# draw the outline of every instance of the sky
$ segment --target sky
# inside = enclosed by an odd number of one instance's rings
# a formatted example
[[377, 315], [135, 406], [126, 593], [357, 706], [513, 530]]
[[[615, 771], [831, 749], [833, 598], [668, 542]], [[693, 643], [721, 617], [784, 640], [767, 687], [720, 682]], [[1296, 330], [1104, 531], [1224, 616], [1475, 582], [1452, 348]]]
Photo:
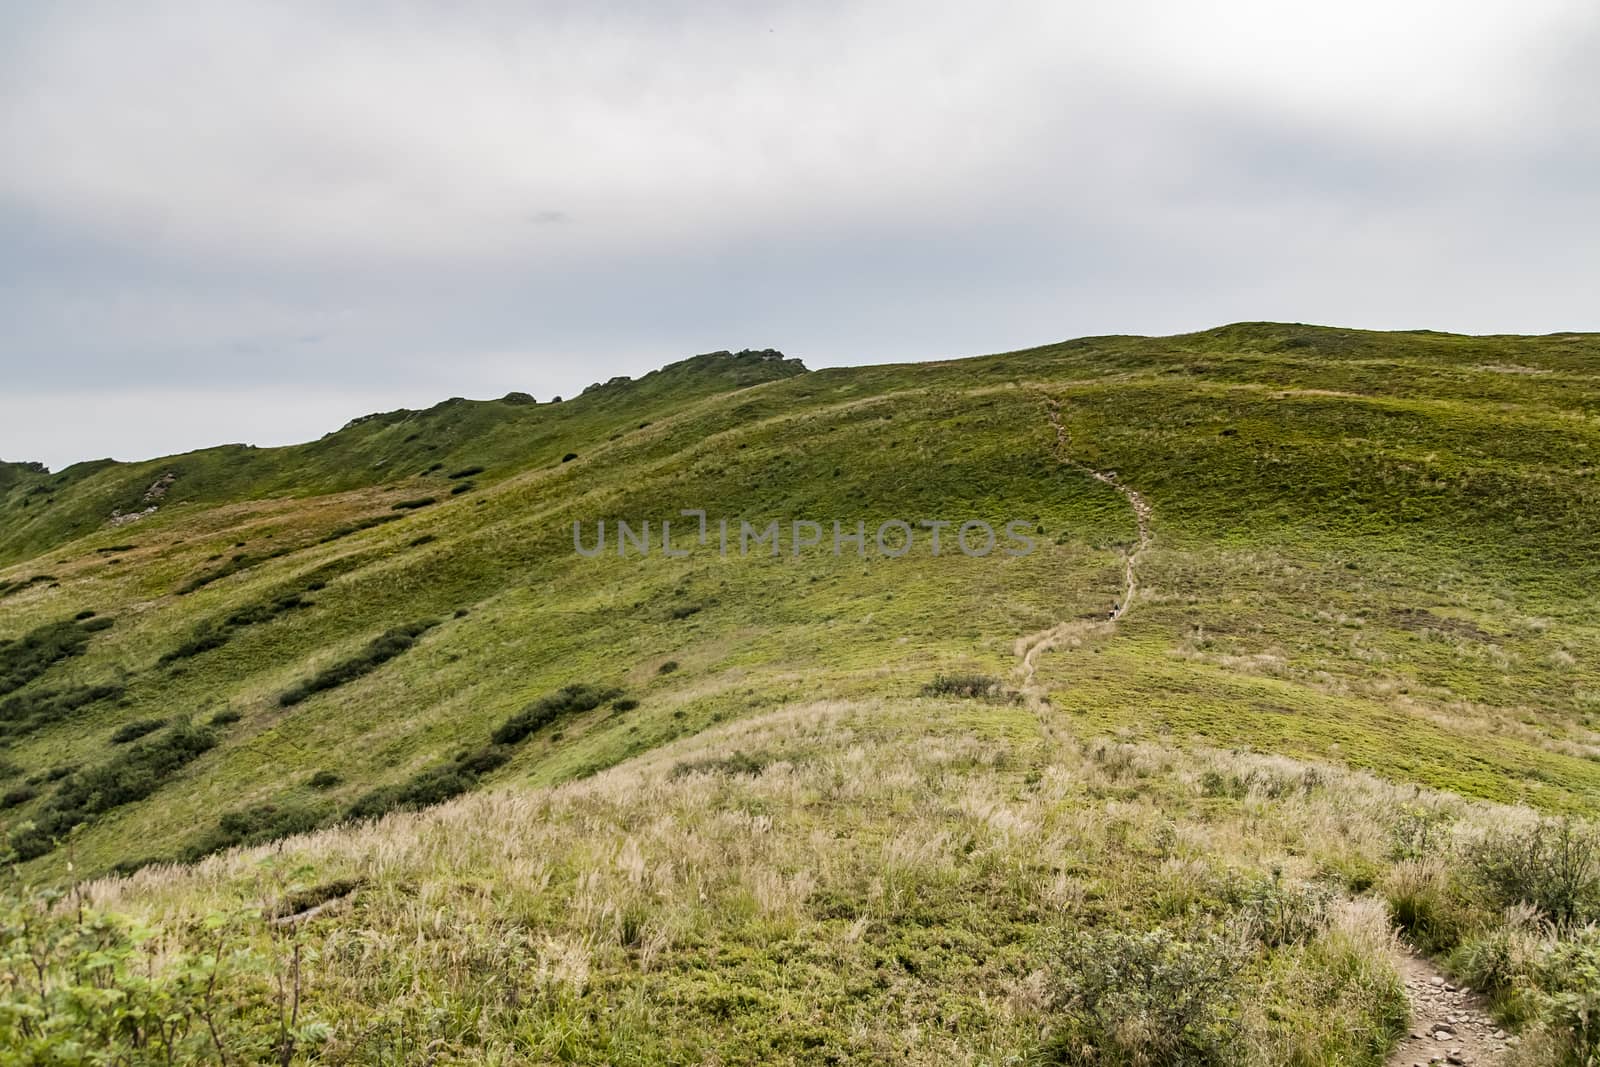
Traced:
[[1171, 334], [1248, 319], [1486, 333], [1600, 330], [1600, 7], [1591, 0], [1353, 0], [1312, 6], [1272, 0], [1039, 0], [1033, 3], [469, 0], [454, 3], [188, 0], [54, 4], [0, 0], [0, 458], [63, 465], [90, 458], [138, 459], [222, 443], [276, 444], [315, 438], [366, 412], [526, 390], [540, 399], [714, 349], [777, 348], [815, 367], [973, 355], [1104, 333]]

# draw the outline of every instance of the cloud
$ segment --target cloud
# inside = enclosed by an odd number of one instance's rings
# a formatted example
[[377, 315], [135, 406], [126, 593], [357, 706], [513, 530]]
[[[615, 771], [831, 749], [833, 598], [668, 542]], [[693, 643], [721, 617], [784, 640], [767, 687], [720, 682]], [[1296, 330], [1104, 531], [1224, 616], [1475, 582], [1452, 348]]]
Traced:
[[[1490, 331], [1593, 328], [1600, 165], [1599, 71], [1600, 11], [1584, 0], [1386, 0], [1311, 7], [1259, 0], [963, 5], [887, 2], [355, 5], [157, 0], [148, 4], [15, 5], [0, 11], [0, 313], [0, 366], [15, 389], [222, 389], [236, 406], [261, 389], [348, 395], [376, 382], [453, 392], [450, 381], [563, 392], [576, 357], [603, 379], [711, 348], [775, 345], [818, 364], [957, 355], [1093, 332], [1170, 332], [1246, 317]], [[94, 433], [132, 432], [112, 414]]]

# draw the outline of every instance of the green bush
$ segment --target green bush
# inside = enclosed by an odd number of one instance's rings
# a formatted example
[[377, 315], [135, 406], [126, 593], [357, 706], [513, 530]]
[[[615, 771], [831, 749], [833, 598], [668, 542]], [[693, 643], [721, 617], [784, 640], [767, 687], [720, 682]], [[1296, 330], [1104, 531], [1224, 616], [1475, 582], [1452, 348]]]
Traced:
[[640, 702], [637, 699], [624, 697], [613, 701], [611, 707], [618, 712], [626, 712], [634, 709], [638, 707]]
[[319, 543], [330, 543], [374, 527], [399, 520], [405, 517], [400, 513], [373, 516], [348, 524], [337, 527], [321, 538]]
[[328, 790], [336, 787], [343, 782], [342, 776], [335, 772], [328, 770], [320, 770], [311, 776], [307, 783], [311, 788], [319, 790]]
[[1496, 908], [1526, 903], [1557, 924], [1600, 920], [1600, 836], [1594, 827], [1569, 819], [1543, 819], [1532, 826], [1491, 834], [1472, 846], [1466, 854], [1470, 875]]
[[510, 745], [519, 743], [539, 730], [565, 716], [590, 710], [621, 695], [621, 691], [613, 688], [600, 688], [584, 684], [573, 684], [538, 699], [504, 722], [491, 736], [495, 744]]
[[125, 690], [121, 684], [36, 688], [31, 691], [15, 694], [0, 702], [0, 736], [20, 736], [62, 720], [74, 712], [93, 703], [121, 698]]
[[210, 724], [214, 726], [223, 726], [238, 722], [242, 719], [242, 714], [236, 710], [232, 709], [225, 709], [214, 714], [210, 720]]
[[395, 503], [390, 507], [395, 511], [405, 511], [416, 510], [430, 506], [437, 503], [437, 497], [430, 496], [405, 500]]
[[69, 775], [43, 805], [36, 821], [17, 828], [10, 837], [10, 846], [21, 860], [31, 859], [51, 851], [58, 840], [74, 827], [116, 807], [148, 797], [181, 768], [216, 745], [216, 735], [210, 730], [180, 721], [158, 739], [134, 743], [103, 764]]
[[0, 795], [0, 810], [10, 809], [21, 805], [35, 798], [38, 794], [37, 786], [24, 784], [13, 788]]
[[476, 483], [469, 480], [460, 483], [452, 487], [450, 491], [451, 496], [460, 495], [473, 490], [476, 488]]
[[446, 477], [452, 480], [469, 478], [476, 475], [484, 472], [486, 468], [480, 465], [474, 465], [449, 473]]
[[167, 719], [153, 718], [129, 722], [119, 727], [110, 735], [110, 743], [115, 744], [123, 744], [131, 742], [162, 728], [167, 724]]
[[229, 848], [263, 844], [317, 829], [328, 821], [328, 813], [322, 810], [295, 805], [265, 803], [223, 815], [215, 828], [199, 836], [184, 849], [182, 857], [186, 862], [193, 862], [212, 854]]
[[63, 660], [83, 654], [91, 634], [111, 626], [110, 619], [91, 618], [83, 621], [72, 620], [48, 624], [35, 628], [20, 638], [0, 640], [0, 696], [4, 696], [24, 687]]
[[922, 688], [922, 694], [926, 696], [951, 696], [970, 699], [995, 697], [1001, 695], [1004, 687], [1001, 680], [992, 676], [977, 674], [964, 674], [948, 675], [940, 674]]
[[321, 671], [279, 695], [278, 703], [282, 708], [298, 704], [316, 693], [337, 687], [364, 676], [410, 649], [422, 634], [440, 624], [438, 619], [424, 619], [407, 625], [390, 629], [371, 642], [358, 654]]
[[1200, 928], [1178, 933], [1164, 928], [1151, 931], [1100, 929], [1076, 932], [1065, 937], [1059, 946], [1050, 993], [1050, 1007], [1057, 1022], [1042, 1051], [1045, 1062], [1100, 1067], [1132, 1067], [1136, 1065], [1226, 1065], [1240, 1062], [1240, 1050], [1234, 1047], [1239, 1028], [1240, 973], [1251, 957], [1244, 944], [1223, 932]]
[[183, 643], [161, 656], [157, 663], [164, 666], [222, 646], [232, 639], [239, 629], [268, 622], [283, 614], [299, 609], [313, 606], [312, 602], [305, 599], [303, 591], [283, 593], [270, 599], [247, 605], [218, 620], [209, 620], [199, 623]]
[[678, 670], [680, 665], [677, 661], [670, 660], [661, 664], [657, 669], [658, 674], [667, 674], [672, 673]]
[[765, 753], [747, 754], [741, 751], [736, 751], [730, 755], [722, 757], [710, 757], [676, 763], [669, 775], [670, 779], [675, 780], [695, 774], [710, 774], [732, 776], [759, 776], [772, 761], [772, 757]]

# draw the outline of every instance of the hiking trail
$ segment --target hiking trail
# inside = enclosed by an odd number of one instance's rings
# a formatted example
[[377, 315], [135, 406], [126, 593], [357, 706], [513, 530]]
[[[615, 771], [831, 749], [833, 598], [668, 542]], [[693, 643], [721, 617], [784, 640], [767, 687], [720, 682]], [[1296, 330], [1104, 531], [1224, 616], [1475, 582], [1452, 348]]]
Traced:
[[1519, 1041], [1497, 1026], [1489, 1016], [1483, 999], [1468, 989], [1456, 987], [1426, 959], [1407, 949], [1396, 960], [1411, 1007], [1411, 1021], [1407, 1032], [1386, 1061], [1386, 1067], [1428, 1067], [1433, 1064], [1463, 1065], [1490, 1067], [1502, 1061], [1508, 1048]]
[[1045, 701], [1035, 682], [1039, 656], [1056, 648], [1079, 643], [1088, 634], [1109, 632], [1130, 609], [1139, 587], [1137, 563], [1154, 538], [1151, 529], [1152, 509], [1148, 501], [1138, 492], [1122, 483], [1115, 471], [1101, 471], [1073, 458], [1070, 453], [1070, 438], [1061, 418], [1059, 401], [1046, 395], [1045, 402], [1048, 416], [1055, 433], [1054, 452], [1059, 463], [1086, 474], [1118, 491], [1126, 498], [1135, 515], [1137, 526], [1137, 543], [1125, 558], [1123, 591], [1104, 621], [1077, 619], [1060, 622], [1045, 630], [1018, 639], [1014, 648], [1019, 660], [1018, 672], [1021, 678], [1021, 691], [1030, 704], [1042, 706]]

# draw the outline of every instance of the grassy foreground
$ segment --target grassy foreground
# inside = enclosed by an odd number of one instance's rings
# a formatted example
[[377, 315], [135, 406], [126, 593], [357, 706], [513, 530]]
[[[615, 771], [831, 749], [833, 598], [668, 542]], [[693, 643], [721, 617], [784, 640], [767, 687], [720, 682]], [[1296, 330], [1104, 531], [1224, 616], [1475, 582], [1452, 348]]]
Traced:
[[[121, 1061], [483, 1062], [1382, 1063], [1407, 1017], [1393, 961], [1395, 928], [1491, 997], [1523, 1063], [1583, 1064], [1597, 1046], [1600, 861], [1591, 821], [1600, 804], [1599, 339], [1472, 338], [1248, 324], [1177, 338], [1099, 338], [952, 363], [810, 372], [771, 353], [713, 354], [554, 404], [519, 396], [372, 416], [305, 447], [219, 449], [140, 464], [0, 465], [0, 825], [16, 868], [3, 931], [0, 1025], [16, 1062], [91, 1062], [95, 1047], [144, 1046]], [[922, 519], [1020, 523], [1030, 554], [933, 552]], [[687, 556], [618, 556], [616, 522], [672, 526]], [[779, 551], [716, 553], [717, 519], [778, 525]], [[919, 530], [904, 556], [878, 551], [873, 532], [892, 519]], [[604, 520], [613, 539], [596, 559], [574, 552], [573, 523], [590, 542]], [[822, 546], [792, 550], [795, 519], [819, 523]], [[865, 542], [829, 551], [833, 521]], [[708, 513], [709, 543], [697, 543], [689, 507]], [[41, 885], [76, 888], [57, 901], [32, 899]]]

